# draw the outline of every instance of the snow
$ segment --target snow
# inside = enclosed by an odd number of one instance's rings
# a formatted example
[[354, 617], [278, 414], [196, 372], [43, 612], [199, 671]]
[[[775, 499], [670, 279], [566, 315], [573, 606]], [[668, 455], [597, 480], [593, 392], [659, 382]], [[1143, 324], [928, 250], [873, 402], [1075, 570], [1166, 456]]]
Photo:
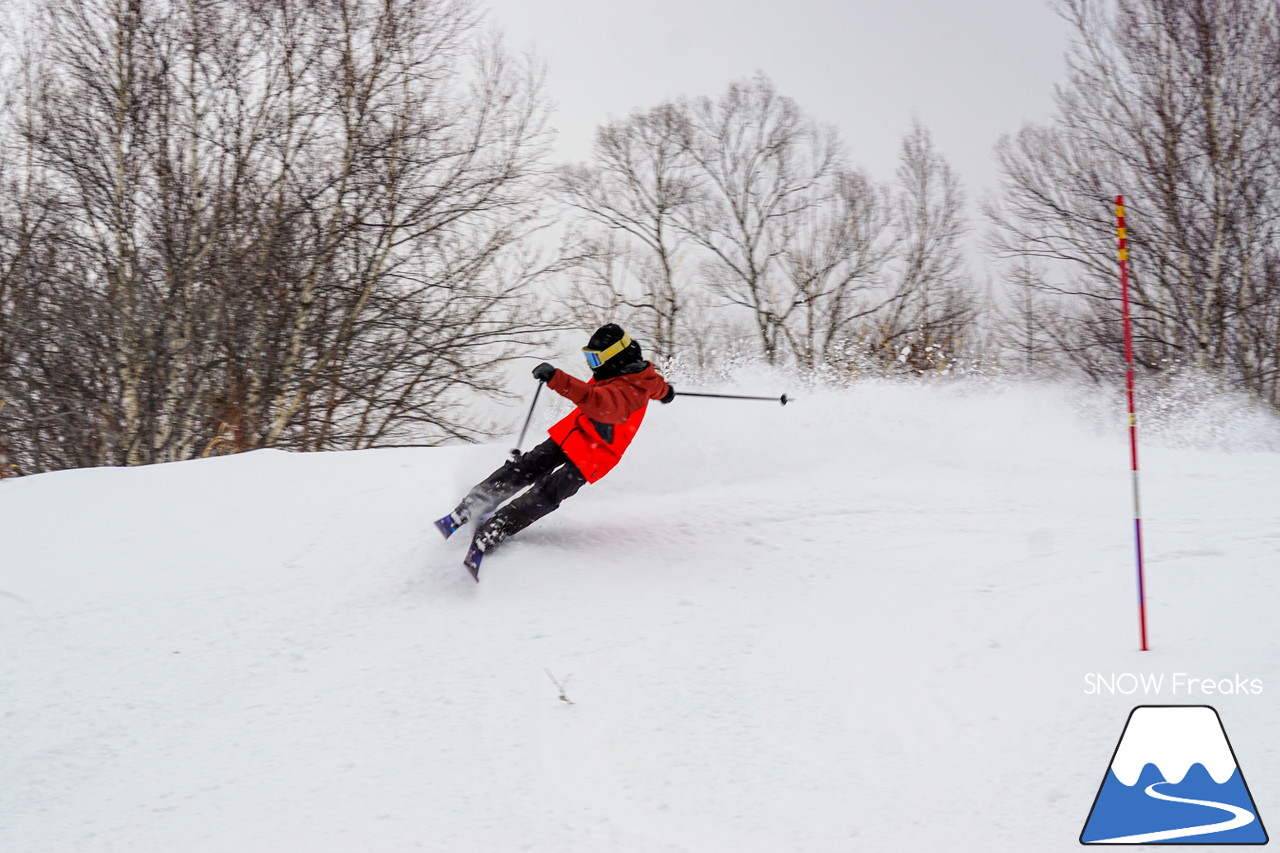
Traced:
[[[707, 389], [797, 396], [790, 406], [686, 398], [653, 410], [620, 468], [486, 560], [479, 586], [460, 567], [465, 534], [443, 543], [430, 523], [503, 459], [511, 439], [489, 445], [302, 455], [268, 451], [157, 467], [69, 471], [0, 483], [0, 850], [11, 851], [688, 851], [1072, 851], [1131, 709], [1144, 703], [1216, 706], [1264, 821], [1280, 812], [1280, 762], [1274, 732], [1280, 636], [1276, 621], [1280, 454], [1258, 451], [1271, 437], [1207, 451], [1165, 441], [1142, 448], [1152, 652], [1138, 652], [1126, 425], [1094, 392], [1058, 386], [864, 383], [845, 391], [760, 386], [759, 382]], [[1088, 689], [1090, 673], [1179, 673], [1204, 680], [1258, 679], [1262, 692], [1171, 693], [1171, 676], [1158, 696]]]

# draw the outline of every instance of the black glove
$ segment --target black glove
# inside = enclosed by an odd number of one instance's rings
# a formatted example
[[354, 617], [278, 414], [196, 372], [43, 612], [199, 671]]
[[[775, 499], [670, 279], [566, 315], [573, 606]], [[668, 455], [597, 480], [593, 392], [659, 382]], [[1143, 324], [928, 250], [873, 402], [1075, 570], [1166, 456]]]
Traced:
[[532, 371], [532, 375], [541, 382], [549, 382], [553, 377], [557, 371], [555, 367], [548, 363], [544, 362], [536, 366]]
[[658, 401], [663, 404], [668, 404], [674, 400], [677, 395], [673, 386], [668, 385], [668, 393]]

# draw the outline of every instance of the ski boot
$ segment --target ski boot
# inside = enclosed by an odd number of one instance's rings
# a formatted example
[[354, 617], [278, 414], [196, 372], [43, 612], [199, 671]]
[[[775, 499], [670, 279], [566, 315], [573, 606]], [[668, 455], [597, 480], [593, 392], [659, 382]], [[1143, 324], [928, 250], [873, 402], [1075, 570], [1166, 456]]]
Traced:
[[474, 535], [468, 551], [463, 563], [475, 580], [479, 583], [479, 569], [484, 556], [493, 550], [505, 540], [510, 534], [504, 519], [499, 515], [495, 515], [479, 524]]

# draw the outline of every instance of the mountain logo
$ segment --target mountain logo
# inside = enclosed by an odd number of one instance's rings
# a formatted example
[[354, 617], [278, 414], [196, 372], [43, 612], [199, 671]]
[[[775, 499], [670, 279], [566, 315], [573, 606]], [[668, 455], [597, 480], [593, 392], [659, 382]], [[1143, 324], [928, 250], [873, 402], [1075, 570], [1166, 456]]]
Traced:
[[1267, 835], [1216, 710], [1208, 706], [1138, 706], [1132, 710], [1080, 837], [1081, 844], [1267, 844]]

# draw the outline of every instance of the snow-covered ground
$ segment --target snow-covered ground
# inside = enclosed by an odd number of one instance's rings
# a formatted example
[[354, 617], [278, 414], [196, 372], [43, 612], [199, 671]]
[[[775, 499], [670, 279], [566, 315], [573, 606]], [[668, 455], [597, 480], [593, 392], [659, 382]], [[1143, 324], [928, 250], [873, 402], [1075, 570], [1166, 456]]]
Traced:
[[[1212, 704], [1218, 709], [1262, 817], [1280, 826], [1280, 751], [1275, 726], [1280, 688], [1280, 453], [1149, 445], [1142, 452], [1152, 652], [1138, 652], [1127, 436], [1120, 417], [1090, 420], [1088, 393], [1052, 386], [914, 386], [868, 383], [847, 391], [811, 391], [789, 406], [686, 399], [653, 410], [622, 466], [489, 558], [478, 586], [459, 565], [466, 536], [443, 543], [429, 523], [504, 458], [509, 441], [483, 446], [305, 455], [266, 452], [157, 467], [63, 472], [0, 483], [0, 851], [221, 852], [225, 851], [1073, 851], [1130, 709], [1137, 704]], [[1098, 677], [1131, 689], [1126, 673], [1165, 677], [1159, 694], [1097, 695]], [[1184, 680], [1239, 678], [1263, 689], [1208, 697]]]

